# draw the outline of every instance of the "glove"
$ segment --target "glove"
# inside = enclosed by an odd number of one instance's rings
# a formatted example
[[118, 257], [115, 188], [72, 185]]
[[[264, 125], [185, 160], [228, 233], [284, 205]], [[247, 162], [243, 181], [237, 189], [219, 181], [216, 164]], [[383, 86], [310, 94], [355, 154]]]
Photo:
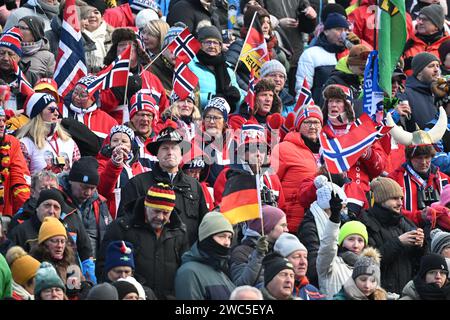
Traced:
[[342, 199], [340, 199], [340, 197], [332, 191], [331, 196], [331, 198], [329, 202], [330, 206], [331, 215], [329, 220], [335, 223], [341, 223], [340, 214], [342, 207]]
[[127, 97], [129, 100], [130, 101], [132, 96], [138, 91], [142, 88], [142, 80], [138, 73], [137, 74], [133, 74], [130, 78], [129, 76], [128, 82]]
[[327, 177], [323, 175], [318, 175], [314, 180], [314, 187], [315, 185], [316, 189], [320, 189], [323, 186], [328, 182], [328, 178]]
[[224, 89], [224, 97], [227, 101], [230, 106], [230, 113], [233, 113], [236, 105], [239, 102], [240, 98], [240, 92], [237, 88], [233, 86], [229, 86]]
[[267, 120], [266, 120], [268, 128], [271, 130], [276, 130], [281, 128], [284, 123], [285, 119], [282, 117], [280, 113], [275, 113], [268, 116], [267, 115]]
[[353, 32], [349, 32], [347, 35], [346, 39], [355, 45], [357, 45], [361, 43], [361, 41], [359, 37], [354, 33]]
[[92, 282], [95, 286], [97, 283], [97, 279], [95, 275], [95, 265], [93, 260], [89, 258], [89, 259], [84, 260], [82, 263], [82, 270], [83, 274], [87, 280]]
[[267, 253], [269, 249], [269, 243], [266, 236], [261, 236], [257, 241], [256, 246], [256, 250], [262, 255], [268, 254]]

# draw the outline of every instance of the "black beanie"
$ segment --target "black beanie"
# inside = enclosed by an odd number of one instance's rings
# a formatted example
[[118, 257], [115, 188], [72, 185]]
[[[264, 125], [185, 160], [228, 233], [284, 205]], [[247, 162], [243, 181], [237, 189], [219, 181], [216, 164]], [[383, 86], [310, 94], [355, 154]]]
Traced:
[[30, 31], [32, 34], [35, 42], [36, 41], [41, 40], [44, 36], [44, 22], [41, 17], [35, 16], [26, 16], [22, 18], [18, 21], [23, 21], [30, 29]]
[[51, 189], [46, 189], [42, 190], [39, 194], [39, 198], [38, 198], [36, 207], [39, 207], [40, 204], [45, 201], [49, 199], [51, 199], [57, 201], [60, 205], [62, 210], [65, 206], [65, 202], [62, 194], [60, 190], [53, 188], [49, 188]]
[[139, 297], [139, 293], [136, 287], [131, 283], [127, 281], [122, 281], [124, 280], [120, 281], [117, 281], [111, 284], [116, 288], [116, 289], [118, 293], [118, 298], [119, 300], [123, 300], [123, 299], [127, 294], [135, 292]]
[[99, 182], [98, 163], [95, 157], [89, 156], [84, 156], [86, 157], [81, 157], [78, 161], [74, 162], [71, 169], [69, 173], [68, 180], [71, 181], [83, 183], [97, 186]]
[[106, 5], [105, 1], [101, 0], [84, 0], [88, 5], [96, 8], [97, 9], [98, 9], [102, 16], [103, 16], [106, 9], [107, 9], [107, 5]]
[[335, 3], [329, 3], [323, 7], [323, 9], [321, 13], [321, 17], [320, 18], [323, 23], [327, 18], [330, 13], [338, 13], [346, 17], [347, 19], [347, 15], [345, 9], [342, 5]]
[[418, 276], [424, 279], [427, 272], [431, 270], [443, 270], [447, 272], [448, 275], [449, 270], [446, 261], [446, 260], [443, 256], [438, 254], [433, 253], [422, 257], [418, 274]]
[[269, 254], [264, 258], [262, 262], [264, 269], [264, 286], [267, 286], [270, 281], [281, 271], [287, 269], [294, 271], [294, 266], [289, 262], [290, 261], [279, 254], [274, 252]]
[[418, 54], [412, 59], [411, 66], [413, 72], [413, 76], [415, 77], [429, 64], [434, 61], [436, 61], [440, 63], [439, 59], [434, 55], [430, 53], [426, 52], [422, 52]]

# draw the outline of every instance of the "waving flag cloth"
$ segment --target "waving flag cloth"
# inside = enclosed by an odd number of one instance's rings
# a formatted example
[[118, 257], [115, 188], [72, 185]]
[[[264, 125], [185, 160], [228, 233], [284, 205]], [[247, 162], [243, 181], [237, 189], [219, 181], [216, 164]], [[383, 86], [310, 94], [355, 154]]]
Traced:
[[255, 77], [255, 72], [253, 68], [251, 71], [250, 77], [247, 94], [244, 100], [247, 104], [249, 113], [250, 113], [254, 110], [255, 96], [255, 86], [257, 82], [257, 80]]
[[168, 46], [168, 48], [174, 55], [177, 59], [187, 64], [194, 58], [199, 50], [200, 50], [201, 46], [200, 42], [191, 34], [188, 28], [185, 28]]
[[238, 60], [242, 61], [250, 71], [255, 68], [255, 75], [258, 79], [260, 76], [260, 70], [263, 63], [270, 60], [268, 49], [266, 44], [257, 12], [255, 12], [251, 25], [249, 29], [243, 46]]
[[380, 25], [378, 35], [379, 65], [380, 74], [379, 85], [391, 98], [392, 92], [391, 76], [398, 61], [403, 52], [407, 37], [405, 0], [381, 0], [378, 1], [381, 13], [380, 14]]
[[64, 9], [64, 14], [60, 38], [58, 53], [54, 75], [54, 78], [58, 86], [58, 91], [59, 95], [64, 97], [67, 93], [71, 91], [79, 79], [87, 75], [87, 70], [85, 60], [85, 55], [76, 8], [75, 4], [75, 0], [67, 0]]
[[193, 92], [198, 83], [198, 77], [191, 71], [186, 63], [178, 59], [176, 61], [176, 66], [174, 71], [173, 82], [173, 90], [182, 101], [187, 98], [191, 92]]
[[[310, 117], [308, 113], [311, 107], [315, 106], [315, 104], [307, 81], [306, 78], [304, 78], [302, 87], [299, 94], [296, 104], [293, 111], [295, 118], [294, 126], [297, 127], [299, 122], [302, 118], [302, 115], [306, 117]], [[320, 109], [319, 107], [316, 108]]]
[[17, 82], [19, 90], [23, 95], [28, 96], [34, 93], [34, 90], [31, 85], [27, 80], [25, 76], [15, 60], [11, 59], [11, 62], [13, 66], [14, 72], [17, 77]]
[[99, 90], [103, 90], [114, 87], [126, 87], [129, 71], [130, 57], [131, 49], [131, 45], [128, 45], [126, 49], [105, 69], [101, 72], [103, 73], [97, 77], [98, 78], [88, 85], [87, 89], [90, 96], [94, 93]]
[[342, 173], [349, 170], [366, 150], [370, 146], [378, 139], [385, 135], [392, 128], [384, 125], [377, 126], [365, 112], [355, 123], [347, 134], [334, 138], [328, 138], [326, 134], [323, 131], [320, 135], [321, 152], [328, 170], [332, 174]]
[[384, 93], [380, 88], [378, 84], [379, 73], [378, 70], [378, 52], [375, 50], [369, 54], [368, 61], [366, 65], [364, 73], [363, 92], [363, 112], [367, 113], [372, 119], [376, 120], [377, 123], [381, 123], [383, 116], [383, 105]]

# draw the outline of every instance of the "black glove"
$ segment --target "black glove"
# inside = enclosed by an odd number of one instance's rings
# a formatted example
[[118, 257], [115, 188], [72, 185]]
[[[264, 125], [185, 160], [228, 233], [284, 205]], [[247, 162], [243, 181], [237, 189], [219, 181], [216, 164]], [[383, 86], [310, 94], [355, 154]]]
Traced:
[[256, 246], [256, 250], [263, 255], [267, 254], [267, 253], [269, 249], [269, 243], [266, 236], [261, 236], [257, 241]]
[[335, 223], [339, 223], [341, 222], [340, 217], [340, 213], [342, 209], [342, 199], [333, 191], [332, 190], [331, 197], [331, 198], [329, 202], [330, 206], [331, 215], [329, 220]]
[[237, 88], [233, 86], [229, 86], [224, 89], [224, 97], [227, 101], [230, 106], [231, 110], [230, 114], [231, 113], [232, 113], [235, 108], [235, 105], [239, 102], [240, 98], [240, 92]]

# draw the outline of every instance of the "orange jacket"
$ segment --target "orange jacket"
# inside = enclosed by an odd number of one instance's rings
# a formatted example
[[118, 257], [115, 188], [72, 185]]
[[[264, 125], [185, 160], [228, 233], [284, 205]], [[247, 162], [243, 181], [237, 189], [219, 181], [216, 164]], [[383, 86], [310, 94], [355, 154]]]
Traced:
[[22, 207], [25, 202], [30, 196], [30, 182], [31, 184], [30, 173], [26, 161], [22, 153], [19, 140], [12, 136], [7, 134], [0, 146], [1, 172], [0, 171], [2, 183], [0, 185], [0, 194], [3, 193], [4, 201], [2, 206], [0, 203], [0, 211], [3, 215], [12, 216]]
[[285, 211], [287, 218], [289, 232], [296, 232], [303, 219], [304, 213], [304, 209], [300, 204], [299, 184], [306, 178], [316, 176], [318, 168], [317, 161], [313, 153], [304, 143], [299, 132], [289, 132], [281, 143], [275, 146], [272, 152], [271, 159], [271, 165], [275, 170], [280, 180], [285, 197]]

